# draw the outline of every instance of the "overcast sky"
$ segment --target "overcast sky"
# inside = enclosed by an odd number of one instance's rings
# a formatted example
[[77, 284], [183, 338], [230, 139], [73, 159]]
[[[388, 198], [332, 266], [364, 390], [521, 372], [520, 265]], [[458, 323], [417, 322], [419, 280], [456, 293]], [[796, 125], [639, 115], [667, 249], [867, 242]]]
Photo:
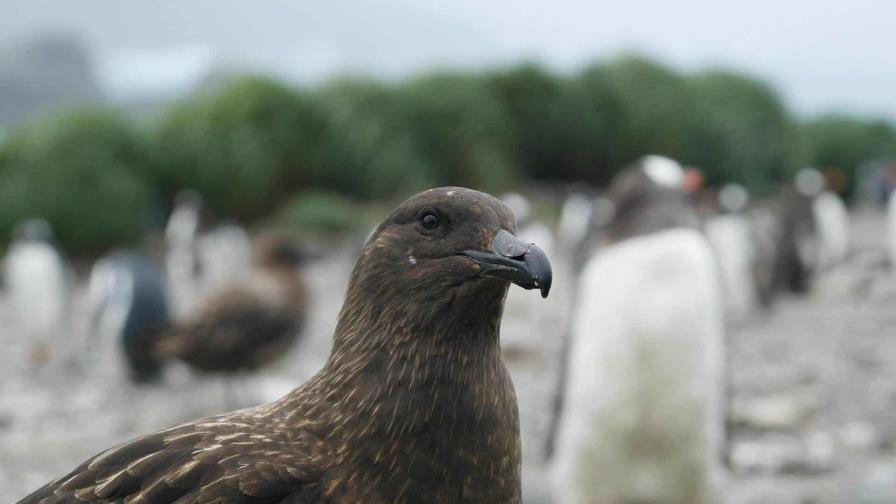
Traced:
[[476, 66], [534, 59], [563, 70], [575, 69], [591, 59], [634, 49], [686, 70], [712, 65], [738, 69], [768, 80], [781, 92], [791, 109], [804, 115], [838, 110], [896, 117], [896, 0], [753, 0], [747, 3], [712, 0], [648, 1], [643, 0], [615, 1], [455, 0], [451, 2], [334, 0], [311, 2], [276, 0], [164, 0], [149, 2], [110, 0], [0, 0], [0, 44], [11, 43], [38, 32], [62, 29], [81, 35], [101, 59], [123, 50], [168, 49], [174, 47], [207, 48], [220, 63], [278, 73], [294, 79], [310, 81], [347, 71], [396, 76], [439, 65]]

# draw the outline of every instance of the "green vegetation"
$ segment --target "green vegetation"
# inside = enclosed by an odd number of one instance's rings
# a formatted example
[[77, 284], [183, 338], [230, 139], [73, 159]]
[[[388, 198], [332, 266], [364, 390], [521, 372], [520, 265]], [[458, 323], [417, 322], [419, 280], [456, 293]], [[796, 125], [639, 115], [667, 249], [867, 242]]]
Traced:
[[137, 237], [150, 215], [153, 199], [153, 176], [146, 149], [139, 133], [113, 112], [100, 110], [74, 112], [36, 123], [12, 134], [3, 147], [0, 165], [0, 233], [7, 237], [15, 223], [24, 218], [39, 216], [48, 220], [53, 226], [59, 241], [69, 249], [78, 252], [93, 252]]
[[192, 188], [201, 193], [214, 211], [240, 218], [258, 217], [273, 209], [275, 201], [321, 176], [326, 143], [325, 116], [309, 95], [266, 79], [244, 77], [209, 95], [202, 95], [176, 105], [160, 123], [154, 144], [155, 162], [167, 197], [182, 188]]
[[287, 202], [281, 211], [281, 219], [287, 226], [314, 233], [335, 233], [351, 231], [356, 231], [365, 224], [361, 208], [353, 201], [338, 193], [324, 192], [305, 192], [299, 194]]
[[12, 131], [0, 146], [0, 232], [6, 237], [14, 223], [27, 216], [44, 216], [54, 225], [59, 240], [70, 253], [92, 253], [135, 238], [150, 225], [159, 225], [175, 192], [188, 187], [201, 192], [215, 214], [249, 221], [273, 214], [300, 228], [342, 231], [352, 229], [364, 207], [378, 201], [395, 200], [424, 187], [453, 184], [500, 192], [529, 183], [583, 181], [602, 186], [622, 167], [645, 153], [665, 154], [702, 169], [711, 185], [737, 180], [759, 194], [766, 194], [804, 165], [838, 169], [848, 177], [844, 193], [851, 191], [857, 166], [868, 159], [896, 156], [896, 131], [888, 123], [849, 117], [827, 117], [800, 123], [789, 114], [774, 91], [761, 81], [722, 70], [685, 75], [641, 57], [624, 57], [560, 76], [532, 63], [480, 73], [438, 72], [391, 84], [361, 79], [333, 81], [313, 89], [295, 88], [267, 78], [243, 77], [206, 89], [175, 104], [156, 121], [141, 125], [111, 110], [89, 109], [43, 118]]
[[735, 74], [724, 72], [708, 72], [691, 77], [690, 87], [697, 98], [685, 154], [681, 158], [686, 162], [703, 168], [709, 184], [719, 184], [732, 180], [740, 182], [752, 191], [764, 192], [772, 185], [789, 180], [802, 163], [799, 158], [796, 126], [773, 91], [761, 82]]

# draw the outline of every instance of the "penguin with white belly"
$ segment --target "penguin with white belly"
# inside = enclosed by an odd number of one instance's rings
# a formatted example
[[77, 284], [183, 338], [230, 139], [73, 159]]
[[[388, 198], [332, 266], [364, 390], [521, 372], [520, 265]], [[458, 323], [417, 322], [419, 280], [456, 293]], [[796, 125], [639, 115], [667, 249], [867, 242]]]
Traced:
[[718, 194], [718, 212], [707, 219], [704, 225], [704, 232], [712, 247], [718, 262], [724, 294], [726, 312], [732, 320], [741, 320], [750, 315], [758, 305], [757, 290], [754, 278], [754, 271], [758, 255], [751, 231], [750, 224], [744, 213], [749, 201], [749, 196], [745, 188], [735, 183], [729, 183], [722, 187]]
[[235, 222], [225, 222], [212, 227], [208, 226], [208, 218], [203, 211], [202, 197], [194, 191], [181, 191], [175, 198], [174, 207], [167, 224], [165, 233], [166, 249], [165, 265], [173, 314], [180, 321], [196, 308], [196, 301], [208, 294], [242, 281], [249, 275], [252, 267], [252, 241], [246, 230]]
[[618, 175], [605, 195], [615, 208], [613, 217], [602, 230], [601, 246], [590, 255], [581, 274], [570, 336], [561, 404], [549, 463], [555, 501], [562, 504], [635, 502], [647, 504], [697, 504], [713, 502], [721, 472], [724, 390], [723, 310], [717, 268], [710, 245], [697, 228], [697, 218], [685, 189], [688, 179], [679, 163], [661, 156], [646, 156]]
[[43, 364], [55, 354], [69, 354], [74, 351], [74, 343], [66, 338], [63, 330], [69, 314], [70, 302], [70, 275], [62, 255], [52, 242], [52, 229], [47, 221], [40, 219], [29, 219], [18, 226], [5, 260], [5, 281], [12, 307], [14, 327], [19, 336], [27, 341], [30, 359], [34, 365]]
[[776, 261], [774, 275], [775, 291], [785, 290], [799, 295], [809, 292], [818, 275], [837, 266], [845, 260], [849, 250], [849, 214], [841, 199], [833, 193], [825, 191], [825, 178], [818, 170], [806, 168], [799, 171], [795, 177], [792, 190], [785, 191], [777, 211], [778, 219], [776, 241]]
[[184, 316], [192, 310], [196, 301], [201, 295], [199, 276], [198, 238], [202, 214], [202, 198], [196, 191], [181, 191], [175, 197], [172, 211], [168, 219], [165, 231], [166, 254], [165, 259], [165, 270], [169, 286], [171, 303], [174, 317], [179, 318]]
[[568, 195], [562, 204], [557, 231], [557, 239], [558, 249], [568, 258], [575, 258], [586, 238], [592, 215], [592, 197], [584, 190], [575, 190]]
[[121, 350], [129, 378], [136, 383], [146, 383], [155, 381], [161, 377], [162, 365], [153, 354], [153, 349], [159, 338], [170, 327], [171, 321], [168, 290], [164, 271], [149, 256], [137, 252], [121, 250], [105, 255], [93, 265], [88, 283], [88, 308], [89, 318], [88, 337], [90, 353], [99, 359], [108, 357], [106, 342], [115, 341]]

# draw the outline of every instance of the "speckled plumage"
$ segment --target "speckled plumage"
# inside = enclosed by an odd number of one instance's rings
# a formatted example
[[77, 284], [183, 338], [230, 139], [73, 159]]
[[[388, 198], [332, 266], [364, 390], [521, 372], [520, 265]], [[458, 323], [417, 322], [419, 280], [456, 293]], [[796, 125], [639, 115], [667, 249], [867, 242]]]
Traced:
[[[499, 230], [514, 231], [513, 217], [504, 205], [488, 195], [460, 188], [442, 188], [421, 193], [401, 205], [374, 233], [356, 263], [334, 337], [333, 351], [323, 369], [305, 384], [274, 403], [181, 425], [110, 449], [23, 500], [20, 504], [81, 503], [313, 503], [520, 502], [520, 444], [518, 411], [514, 390], [501, 356], [498, 332], [509, 281], [481, 274], [481, 265], [458, 252], [468, 249], [486, 250]], [[422, 230], [417, 217], [427, 208], [438, 208], [443, 224], [434, 231]]]

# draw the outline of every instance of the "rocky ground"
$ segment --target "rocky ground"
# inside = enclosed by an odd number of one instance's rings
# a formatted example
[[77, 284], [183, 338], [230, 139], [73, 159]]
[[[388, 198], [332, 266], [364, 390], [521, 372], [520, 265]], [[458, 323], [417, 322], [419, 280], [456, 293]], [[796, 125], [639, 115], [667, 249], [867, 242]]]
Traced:
[[[896, 295], [880, 263], [883, 222], [878, 214], [857, 215], [852, 261], [827, 275], [812, 297], [783, 299], [773, 310], [729, 326], [730, 396], [730, 477], [725, 490], [727, 504], [844, 503], [896, 503]], [[188, 370], [172, 367], [163, 385], [136, 387], [125, 380], [112, 344], [104, 344], [94, 358], [87, 360], [77, 344], [43, 367], [32, 366], [26, 342], [17, 338], [7, 305], [0, 299], [0, 485], [0, 502], [12, 502], [102, 449], [136, 435], [183, 421], [275, 398], [311, 376], [324, 362], [354, 253], [347, 248], [313, 264], [307, 274], [314, 293], [314, 305], [304, 339], [279, 366], [260, 375], [239, 377], [228, 382], [192, 375]], [[518, 391], [524, 440], [526, 494], [534, 496], [543, 485], [540, 456], [549, 428], [554, 388], [559, 368], [559, 352], [571, 297], [572, 276], [562, 261], [558, 263], [552, 297], [544, 301], [534, 292], [512, 290], [502, 332], [505, 354]], [[83, 332], [83, 321], [74, 321], [71, 333], [75, 343]]]
[[862, 212], [853, 217], [852, 242], [850, 260], [819, 278], [810, 297], [784, 299], [771, 310], [729, 328], [730, 400], [730, 483], [727, 494], [731, 503], [844, 503], [879, 504], [896, 502], [896, 315], [896, 284], [883, 256], [884, 223], [880, 215]]

